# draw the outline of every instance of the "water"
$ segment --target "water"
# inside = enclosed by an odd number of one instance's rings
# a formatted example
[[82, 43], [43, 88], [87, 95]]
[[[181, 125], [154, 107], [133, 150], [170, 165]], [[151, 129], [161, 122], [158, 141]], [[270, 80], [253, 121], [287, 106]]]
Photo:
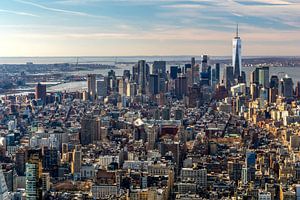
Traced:
[[[133, 64], [139, 60], [144, 59], [148, 62], [152, 62], [156, 60], [163, 60], [168, 62], [167, 70], [170, 66], [170, 63], [174, 64], [175, 63], [182, 64], [185, 62], [189, 62], [192, 56], [137, 56], [133, 57], [70, 57], [0, 57], [0, 64], [24, 64], [27, 62], [32, 62], [35, 64], [43, 64], [66, 63], [76, 63], [78, 60], [78, 63], [89, 63], [106, 64], [115, 65], [118, 67], [114, 70], [117, 76], [123, 75], [123, 70], [127, 69], [131, 70]], [[300, 79], [300, 68], [296, 67], [270, 67], [270, 75], [276, 75], [280, 78], [284, 77], [286, 74], [292, 78], [294, 82], [294, 86]], [[50, 86], [46, 89], [53, 92], [58, 91], [81, 91], [86, 89], [87, 85], [85, 81], [76, 82], [64, 83], [53, 86]], [[93, 70], [86, 70], [74, 72], [63, 72], [68, 74], [84, 76], [91, 73], [106, 75], [112, 69], [97, 69]], [[256, 67], [246, 67], [242, 70], [246, 72], [247, 79], [247, 83], [249, 83], [251, 73]], [[230, 57], [211, 57], [212, 60], [226, 59], [230, 59]], [[198, 61], [202, 58], [199, 56], [193, 56], [196, 57], [196, 61]], [[221, 67], [221, 77], [222, 79], [223, 70]]]

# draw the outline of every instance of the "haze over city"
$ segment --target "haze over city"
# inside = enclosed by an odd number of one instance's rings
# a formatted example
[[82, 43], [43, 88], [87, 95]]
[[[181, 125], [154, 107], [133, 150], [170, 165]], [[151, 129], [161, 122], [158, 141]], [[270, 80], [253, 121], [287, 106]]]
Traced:
[[7, 56], [122, 56], [145, 55], [197, 55], [201, 53], [217, 56], [226, 56], [231, 55], [230, 41], [234, 34], [236, 24], [240, 24], [240, 31], [243, 36], [243, 55], [250, 56], [298, 56], [300, 43], [300, 2], [295, 0], [185, 0], [58, 0], [0, 0], [0, 56]]

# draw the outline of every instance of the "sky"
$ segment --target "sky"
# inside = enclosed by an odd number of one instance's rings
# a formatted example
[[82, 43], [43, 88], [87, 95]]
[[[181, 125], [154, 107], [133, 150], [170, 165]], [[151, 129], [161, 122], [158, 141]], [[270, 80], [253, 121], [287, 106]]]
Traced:
[[235, 35], [235, 27], [238, 22], [242, 41], [242, 54], [246, 56], [300, 56], [300, 0], [156, 0], [0, 0], [0, 57], [13, 56], [117, 56], [182, 55], [196, 55], [207, 54], [213, 56], [227, 56], [232, 54], [232, 39]]

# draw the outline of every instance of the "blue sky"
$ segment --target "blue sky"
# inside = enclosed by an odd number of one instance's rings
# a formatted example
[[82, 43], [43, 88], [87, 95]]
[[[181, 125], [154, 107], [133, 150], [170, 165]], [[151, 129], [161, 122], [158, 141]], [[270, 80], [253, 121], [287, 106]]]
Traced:
[[231, 40], [234, 35], [236, 23], [240, 24], [243, 43], [243, 55], [299, 55], [300, 39], [300, 0], [164, 0], [0, 0], [0, 56], [95, 56], [158, 55], [193, 55], [208, 54], [214, 56], [231, 55]]

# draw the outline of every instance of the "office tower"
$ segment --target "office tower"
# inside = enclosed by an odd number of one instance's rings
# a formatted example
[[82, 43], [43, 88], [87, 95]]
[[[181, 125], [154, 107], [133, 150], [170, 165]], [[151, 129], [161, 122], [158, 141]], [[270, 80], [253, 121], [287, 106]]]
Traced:
[[35, 87], [35, 99], [40, 99], [44, 102], [42, 103], [46, 103], [46, 85], [44, 85], [40, 83], [38, 83]]
[[239, 76], [241, 76], [242, 61], [241, 54], [241, 38], [239, 36], [239, 31], [238, 26], [237, 24], [236, 35], [233, 40], [233, 49], [232, 60], [232, 64], [234, 68], [234, 78], [237, 79], [238, 79]]
[[187, 93], [188, 86], [187, 85], [187, 78], [184, 76], [180, 76], [176, 78], [175, 83], [175, 94], [178, 99], [182, 99]]
[[97, 80], [97, 93], [98, 97], [106, 97], [108, 92], [107, 85], [108, 79], [107, 77], [103, 77], [105, 78], [101, 80]]
[[50, 174], [48, 173], [42, 173], [42, 189], [43, 193], [44, 193], [50, 190]]
[[26, 171], [25, 165], [27, 161], [27, 152], [25, 148], [19, 148], [16, 152], [16, 169], [17, 173], [19, 176], [23, 176], [25, 175], [25, 171]]
[[242, 164], [239, 162], [235, 160], [233, 161], [229, 161], [227, 165], [228, 166], [227, 168], [230, 180], [232, 180], [237, 181], [241, 179]]
[[196, 62], [195, 57], [192, 57], [191, 59], [191, 63], [192, 67], [195, 66]]
[[247, 167], [243, 167], [242, 170], [241, 176], [242, 184], [245, 185], [248, 183], [248, 171]]
[[238, 81], [238, 83], [245, 83], [245, 85], [247, 81], [246, 76], [246, 75], [245, 71], [242, 71], [241, 74], [242, 74]]
[[82, 154], [81, 147], [80, 145], [76, 145], [73, 151], [72, 155], [71, 172], [72, 173], [74, 177], [79, 177], [80, 175], [81, 164], [82, 158]]
[[130, 70], [124, 70], [123, 73], [123, 79], [131, 80], [130, 79], [131, 77]]
[[177, 78], [179, 69], [178, 70], [178, 66], [171, 66], [170, 69], [170, 78], [174, 80]]
[[32, 149], [28, 151], [28, 160], [26, 164], [26, 199], [35, 200], [41, 199], [42, 197], [41, 185], [42, 165], [42, 154], [41, 149]]
[[283, 97], [289, 98], [293, 97], [293, 83], [292, 78], [291, 78], [286, 75], [282, 80], [282, 91]]
[[279, 80], [278, 76], [274, 75], [272, 75], [270, 81], [270, 88], [277, 88], [278, 90], [279, 86]]
[[162, 111], [162, 119], [165, 120], [170, 120], [170, 108], [168, 107], [164, 107]]
[[193, 83], [199, 83], [200, 79], [200, 68], [198, 64], [194, 64], [196, 65], [192, 66], [192, 73], [193, 79]]
[[154, 61], [152, 68], [152, 74], [155, 74], [159, 75], [160, 78], [166, 78], [166, 61]]
[[251, 73], [250, 82], [251, 83], [257, 84], [258, 86], [259, 82], [259, 72], [260, 68], [255, 68], [255, 70]]
[[269, 80], [269, 67], [261, 67], [263, 68], [259, 68], [259, 79], [258, 77], [259, 81], [259, 85], [260, 85], [265, 88], [269, 88], [269, 84], [270, 86], [269, 82], [270, 78]]
[[203, 99], [203, 93], [200, 85], [195, 84], [192, 86], [188, 87], [188, 107], [192, 108], [197, 107], [198, 107], [203, 100], [202, 97]]
[[246, 167], [250, 168], [251, 167], [255, 167], [256, 161], [256, 153], [252, 151], [247, 151], [246, 154], [246, 160], [245, 158]]
[[259, 92], [260, 104], [261, 108], [262, 106], [263, 108], [268, 100], [268, 89], [267, 89], [263, 87], [261, 88], [260, 88]]
[[187, 79], [187, 82], [188, 86], [192, 86], [193, 84], [193, 74], [191, 73], [193, 73], [191, 68], [188, 68], [185, 75]]
[[159, 78], [159, 92], [163, 92], [161, 93], [167, 92], [166, 84], [166, 80], [163, 78]]
[[58, 166], [59, 168], [60, 159], [58, 150], [54, 147], [44, 147], [43, 152], [43, 160], [42, 162], [43, 170], [50, 173], [52, 177], [57, 177], [58, 175]]
[[149, 66], [146, 62], [145, 60], [141, 60], [139, 61], [138, 62], [138, 80], [139, 90], [140, 94], [145, 94], [146, 92], [146, 88], [147, 82], [149, 78]]
[[223, 78], [224, 84], [227, 89], [230, 89], [231, 86], [233, 86], [234, 78], [234, 73], [233, 75], [234, 70], [233, 72], [234, 68], [231, 66], [226, 66], [224, 69]]
[[94, 101], [96, 98], [96, 75], [94, 74], [88, 74], [87, 77], [88, 92], [89, 100]]
[[216, 63], [215, 66], [215, 77], [218, 84], [220, 80], [220, 63]]
[[101, 122], [99, 118], [98, 117], [94, 117], [91, 113], [88, 114], [82, 118], [81, 122], [80, 139], [80, 143], [83, 145], [88, 145], [100, 140], [101, 140], [100, 131], [100, 126]]
[[151, 74], [149, 78], [149, 92], [151, 95], [155, 95], [159, 93], [159, 75], [157, 74]]
[[185, 64], [184, 67], [184, 73], [187, 73], [188, 70], [192, 70], [192, 65], [190, 64]]
[[117, 79], [118, 87], [118, 91], [119, 95], [123, 96], [125, 93], [125, 89], [126, 85], [124, 80], [122, 77]]
[[217, 84], [216, 75], [216, 69], [211, 69], [211, 84], [209, 85], [215, 86], [216, 82]]
[[209, 58], [208, 55], [202, 55], [202, 59], [201, 63], [202, 67], [201, 65], [202, 69], [201, 71], [203, 72], [206, 72], [208, 67], [208, 62]]
[[0, 200], [9, 200], [11, 199], [9, 195], [8, 189], [6, 183], [5, 178], [3, 174], [2, 168], [0, 166]]
[[135, 64], [132, 68], [132, 80], [133, 82], [138, 84], [138, 80], [139, 74], [138, 64]]
[[300, 96], [300, 83], [298, 80], [295, 92], [297, 98], [299, 98]]
[[269, 103], [275, 103], [276, 101], [276, 100], [278, 93], [278, 88], [273, 87], [269, 89]]

